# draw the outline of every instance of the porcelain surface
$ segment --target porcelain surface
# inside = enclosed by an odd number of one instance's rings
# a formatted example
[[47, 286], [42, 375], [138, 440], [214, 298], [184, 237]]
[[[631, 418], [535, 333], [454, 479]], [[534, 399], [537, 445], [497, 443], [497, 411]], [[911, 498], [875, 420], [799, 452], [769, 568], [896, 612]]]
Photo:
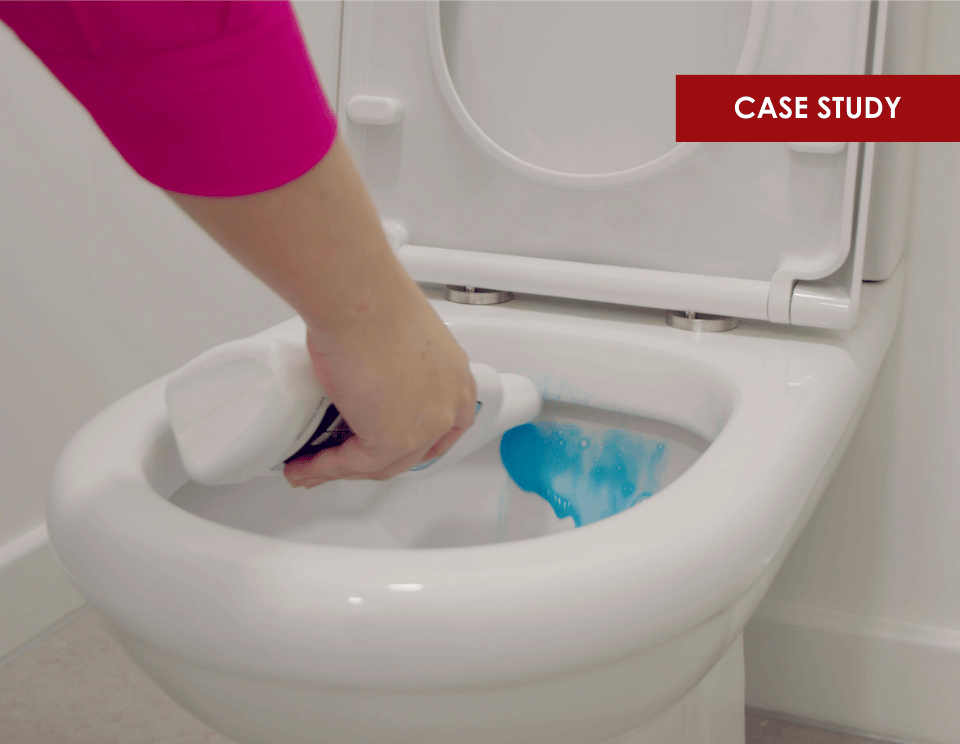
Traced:
[[[187, 481], [178, 466], [161, 401], [163, 378], [128, 396], [93, 420], [64, 452], [51, 493], [51, 527], [57, 551], [75, 579], [102, 604], [178, 647], [185, 646], [177, 627], [203, 631], [199, 616], [223, 618], [207, 642], [187, 642], [203, 659], [232, 666], [263, 663], [252, 646], [234, 649], [226, 629], [238, 619], [280, 621], [272, 607], [287, 606], [283, 620], [294, 633], [289, 661], [313, 678], [333, 673], [337, 650], [324, 643], [324, 625], [360, 620], [351, 645], [378, 640], [362, 630], [365, 615], [389, 613], [397, 633], [405, 636], [424, 680], [469, 660], [499, 677], [511, 672], [484, 656], [495, 644], [496, 632], [483, 617], [506, 599], [515, 609], [515, 648], [550, 645], [541, 624], [551, 605], [577, 595], [582, 602], [611, 601], [618, 611], [597, 618], [596, 648], [612, 645], [614, 637], [628, 632], [639, 649], [664, 633], [719, 610], [760, 575], [778, 550], [785, 534], [756, 525], [791, 524], [820, 475], [815, 464], [827, 462], [869, 381], [848, 353], [832, 344], [750, 337], [746, 331], [708, 337], [642, 323], [569, 316], [523, 308], [466, 308], [437, 304], [472, 357], [538, 378], [547, 399], [671, 423], [712, 442], [691, 467], [656, 496], [623, 513], [581, 529], [535, 539], [440, 550], [365, 550], [279, 539], [232, 528], [197, 517], [166, 500]], [[436, 624], [475, 633], [473, 648], [429, 659], [415, 649], [435, 643], [434, 629], [411, 621], [411, 615], [436, 617]], [[241, 592], [212, 601], [208, 593], [235, 580], [266, 593], [253, 607]], [[120, 581], [130, 595], [125, 599], [102, 589], [105, 580]], [[208, 566], [184, 584], [175, 566]], [[628, 570], [631, 596], [610, 590]], [[175, 604], [195, 608], [183, 614], [154, 597], [169, 593]], [[140, 560], [110, 561], [112, 551], [139, 553]], [[536, 597], [519, 591], [535, 573], [538, 577]], [[341, 670], [359, 681], [366, 675], [350, 663]], [[307, 657], [332, 652], [319, 669]], [[298, 588], [305, 582], [325, 589], [304, 595]], [[716, 557], [691, 572], [704, 553]], [[77, 526], [90, 531], [87, 539], [77, 539]], [[680, 589], [691, 599], [676, 605]], [[363, 597], [363, 605], [350, 604], [348, 597]], [[418, 591], [397, 590], [404, 585], [420, 585]], [[558, 662], [544, 659], [544, 672]], [[511, 648], [496, 646], [507, 659]], [[415, 682], [406, 672], [397, 681]]]
[[[105, 616], [135, 660], [189, 711], [241, 742], [369, 741], [424, 742], [492, 742], [603, 742], [642, 728], [673, 730], [697, 710], [742, 710], [742, 696], [718, 707], [722, 689], [743, 689], [739, 634], [808, 517], [848, 440], [897, 321], [901, 272], [889, 282], [867, 288], [862, 322], [854, 332], [802, 332], [785, 339], [761, 323], [721, 334], [694, 334], [666, 327], [660, 314], [521, 299], [509, 306], [463, 307], [434, 299], [435, 306], [474, 359], [532, 376], [549, 402], [547, 416], [571, 412], [641, 429], [690, 446], [684, 460], [658, 493], [619, 514], [574, 530], [529, 494], [517, 499], [518, 517], [511, 528], [498, 533], [503, 466], [489, 451], [452, 469], [433, 492], [391, 494], [390, 484], [372, 486], [357, 505], [348, 493], [294, 495], [280, 480], [249, 484], [247, 495], [186, 484], [162, 405], [164, 377], [129, 395], [91, 421], [71, 442], [58, 464], [49, 501], [49, 528], [57, 556], [87, 599]], [[702, 741], [662, 732], [624, 737], [622, 742]], [[301, 327], [295, 318], [265, 333], [297, 333]], [[713, 667], [724, 670], [711, 694], [703, 693]], [[701, 739], [714, 744], [736, 741], [734, 736]], [[437, 495], [450, 484], [449, 503]]]

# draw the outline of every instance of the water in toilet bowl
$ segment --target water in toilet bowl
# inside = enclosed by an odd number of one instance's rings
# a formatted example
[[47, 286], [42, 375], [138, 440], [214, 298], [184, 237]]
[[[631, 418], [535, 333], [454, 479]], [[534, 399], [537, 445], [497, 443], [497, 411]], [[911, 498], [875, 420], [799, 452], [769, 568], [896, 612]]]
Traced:
[[[571, 530], [642, 502], [670, 484], [694, 463], [709, 445], [707, 441], [678, 427], [652, 420], [575, 404], [547, 401], [536, 423], [543, 430], [578, 431], [577, 447], [583, 439], [582, 482], [578, 485], [570, 478], [571, 493], [576, 499], [576, 511], [560, 515], [540, 493], [519, 486], [502, 463], [500, 441], [491, 442], [449, 470], [427, 480], [335, 481], [307, 491], [292, 488], [281, 478], [257, 478], [243, 484], [210, 486], [189, 482], [171, 496], [171, 502], [197, 515], [235, 528], [293, 541], [352, 547], [418, 549], [474, 546], [534, 538]], [[628, 462], [642, 450], [643, 462]], [[617, 464], [623, 464], [626, 476], [618, 476]], [[553, 484], [563, 488], [562, 471]], [[624, 492], [631, 482], [637, 484], [628, 495]], [[611, 485], [616, 498], [610, 499]]]
[[548, 502], [559, 520], [570, 516], [577, 528], [620, 512], [651, 496], [661, 489], [661, 476], [672, 450], [668, 442], [614, 428], [602, 429], [574, 424], [543, 421], [523, 425], [510, 430], [503, 435], [500, 448], [501, 460], [514, 483], [525, 491], [536, 493]]

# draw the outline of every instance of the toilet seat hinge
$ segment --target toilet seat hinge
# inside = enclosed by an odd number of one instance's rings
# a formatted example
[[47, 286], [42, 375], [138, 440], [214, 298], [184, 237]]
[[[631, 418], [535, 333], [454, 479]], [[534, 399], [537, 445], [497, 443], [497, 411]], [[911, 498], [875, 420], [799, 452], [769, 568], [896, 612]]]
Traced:
[[449, 301], [461, 304], [486, 305], [498, 304], [514, 300], [513, 292], [478, 287], [454, 285], [446, 285], [444, 296]]
[[732, 317], [714, 315], [692, 311], [685, 311], [667, 310], [665, 316], [666, 325], [682, 330], [698, 332], [721, 332], [734, 329], [739, 325], [739, 319]]

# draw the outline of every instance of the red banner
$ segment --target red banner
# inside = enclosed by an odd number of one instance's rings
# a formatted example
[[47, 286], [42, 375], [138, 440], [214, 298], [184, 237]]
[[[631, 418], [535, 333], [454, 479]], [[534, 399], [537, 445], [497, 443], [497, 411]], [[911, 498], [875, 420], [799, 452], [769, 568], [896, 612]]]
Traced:
[[960, 75], [676, 75], [676, 141], [683, 142], [847, 142], [853, 141], [898, 142], [960, 141]]

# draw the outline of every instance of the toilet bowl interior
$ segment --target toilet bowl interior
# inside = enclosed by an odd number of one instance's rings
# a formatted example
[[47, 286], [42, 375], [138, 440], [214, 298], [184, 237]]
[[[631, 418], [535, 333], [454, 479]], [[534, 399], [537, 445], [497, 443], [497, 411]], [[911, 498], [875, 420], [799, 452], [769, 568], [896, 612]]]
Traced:
[[484, 545], [539, 537], [586, 525], [651, 499], [686, 471], [701, 456], [732, 414], [734, 394], [721, 378], [689, 360], [638, 344], [596, 338], [596, 329], [587, 325], [584, 332], [552, 333], [543, 327], [528, 329], [516, 324], [472, 326], [468, 323], [451, 327], [472, 358], [502, 370], [523, 373], [533, 379], [545, 396], [544, 411], [536, 421], [507, 433], [503, 440], [490, 443], [448, 471], [429, 479], [385, 482], [337, 481], [308, 490], [293, 489], [281, 477], [260, 478], [241, 485], [205, 486], [190, 481], [173, 491], [169, 501], [195, 515], [238, 529], [296, 541], [351, 547], [420, 549]]
[[[532, 436], [549, 439], [549, 464], [520, 453], [528, 479], [520, 482], [527, 486], [531, 473], [570, 506], [560, 516], [544, 495], [522, 489], [503, 465], [510, 462], [509, 433], [502, 457], [500, 441], [492, 442], [455, 467], [430, 479], [405, 481], [335, 481], [307, 491], [291, 488], [282, 478], [259, 478], [241, 485], [205, 486], [190, 481], [172, 495], [170, 501], [194, 514], [231, 527], [295, 541], [366, 548], [441, 548], [480, 545], [534, 538], [576, 528], [575, 522], [590, 523], [652, 498], [686, 471], [710, 445], [706, 440], [679, 427], [654, 420], [571, 404], [547, 402], [542, 416], [530, 426]], [[563, 438], [559, 458], [554, 446]]]

